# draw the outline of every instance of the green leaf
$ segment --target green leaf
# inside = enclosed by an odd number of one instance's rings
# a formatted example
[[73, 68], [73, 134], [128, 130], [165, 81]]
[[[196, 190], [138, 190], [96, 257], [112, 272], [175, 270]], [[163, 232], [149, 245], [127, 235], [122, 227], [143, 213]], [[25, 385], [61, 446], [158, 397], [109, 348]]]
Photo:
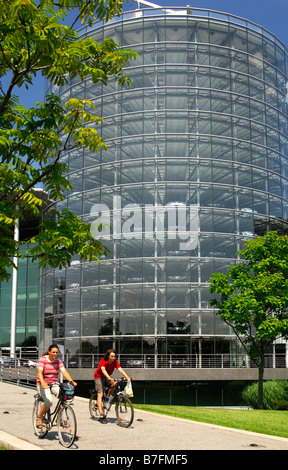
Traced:
[[227, 274], [219, 273], [212, 274], [210, 282], [209, 291], [218, 296], [211, 299], [210, 304], [217, 309], [216, 313], [232, 328], [244, 346], [249, 354], [253, 354], [253, 359], [261, 363], [265, 350], [279, 337], [288, 337], [288, 237], [279, 235], [275, 232], [269, 232], [262, 237], [258, 237], [247, 242], [243, 250], [239, 252], [243, 261], [236, 264], [229, 269]]
[[[0, 0], [0, 77], [2, 77], [0, 103], [0, 153], [1, 157], [0, 174], [0, 279], [9, 279], [9, 270], [13, 265], [13, 255], [21, 256], [18, 244], [13, 242], [13, 228], [16, 220], [22, 217], [24, 209], [36, 215], [41, 211], [41, 201], [33, 189], [41, 185], [51, 204], [63, 200], [72, 187], [67, 177], [68, 169], [61, 157], [74, 149], [87, 149], [96, 153], [107, 146], [97, 131], [97, 127], [102, 121], [101, 116], [97, 116], [94, 103], [90, 101], [74, 99], [62, 103], [59, 97], [52, 94], [47, 96], [30, 109], [24, 107], [16, 95], [19, 88], [24, 87], [30, 90], [38, 74], [50, 79], [54, 86], [61, 86], [75, 79], [83, 80], [88, 79], [105, 85], [112, 79], [121, 86], [132, 84], [123, 68], [138, 55], [133, 51], [120, 49], [114, 40], [108, 38], [99, 44], [92, 38], [80, 38], [74, 27], [74, 20], [92, 22], [96, 18], [107, 21], [122, 11], [123, 2], [118, 0], [60, 0], [56, 2], [49, 0]], [[82, 259], [92, 260], [97, 259], [104, 248], [102, 244], [91, 238], [89, 227], [84, 225], [70, 214], [57, 214], [57, 220], [49, 220], [49, 211], [44, 212], [43, 231], [38, 237], [29, 241], [38, 245], [25, 254], [39, 260], [43, 266], [48, 265], [59, 267], [69, 264], [73, 255], [77, 252]]]

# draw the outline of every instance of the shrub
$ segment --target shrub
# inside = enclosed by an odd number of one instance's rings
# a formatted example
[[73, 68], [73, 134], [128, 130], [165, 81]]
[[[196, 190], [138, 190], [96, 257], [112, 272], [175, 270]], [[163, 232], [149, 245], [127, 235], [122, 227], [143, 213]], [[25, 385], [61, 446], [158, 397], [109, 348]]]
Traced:
[[[263, 399], [264, 409], [271, 410], [279, 410], [288, 409], [288, 382], [285, 380], [278, 380], [268, 381], [264, 382], [263, 387]], [[246, 406], [256, 409], [258, 408], [258, 381], [248, 386], [243, 390], [242, 394], [242, 398]]]
[[277, 408], [274, 409], [278, 410], [286, 410], [287, 412], [288, 408], [288, 400], [280, 400], [277, 404]]
[[249, 385], [243, 389], [242, 394], [242, 398], [243, 400], [245, 405], [250, 407], [254, 409], [258, 408], [258, 383], [256, 382], [250, 385]]

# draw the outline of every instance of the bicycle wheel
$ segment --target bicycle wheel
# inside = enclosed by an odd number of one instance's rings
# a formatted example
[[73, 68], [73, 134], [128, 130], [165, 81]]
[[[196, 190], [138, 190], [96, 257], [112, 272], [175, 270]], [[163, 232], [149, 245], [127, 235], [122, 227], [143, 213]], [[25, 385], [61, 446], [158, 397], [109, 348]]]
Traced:
[[116, 414], [117, 420], [120, 426], [125, 428], [129, 427], [132, 423], [134, 418], [134, 409], [131, 400], [125, 396], [122, 396], [118, 398], [116, 405]]
[[67, 404], [63, 404], [60, 408], [58, 412], [58, 433], [59, 439], [61, 443], [64, 447], [70, 447], [73, 443], [75, 439], [77, 430], [77, 426], [76, 417], [74, 411], [71, 406]]
[[48, 432], [49, 428], [50, 427], [46, 424], [46, 420], [43, 416], [43, 427], [38, 429], [37, 424], [37, 418], [39, 414], [40, 409], [43, 403], [42, 399], [40, 397], [36, 397], [33, 407], [32, 414], [32, 421], [35, 434], [40, 438], [44, 438]]
[[100, 415], [97, 402], [97, 392], [95, 392], [91, 394], [89, 401], [89, 410], [91, 417], [95, 419], [96, 417], [97, 419], [101, 416]]

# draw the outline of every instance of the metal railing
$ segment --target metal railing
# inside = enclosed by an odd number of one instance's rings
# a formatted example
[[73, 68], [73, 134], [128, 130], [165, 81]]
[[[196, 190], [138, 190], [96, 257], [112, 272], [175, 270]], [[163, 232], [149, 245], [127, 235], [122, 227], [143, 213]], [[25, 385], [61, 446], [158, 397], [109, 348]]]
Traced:
[[[200, 369], [205, 368], [209, 368], [213, 369], [218, 368], [253, 368], [257, 367], [247, 355], [241, 354], [196, 354], [192, 355], [160, 354], [144, 354], [140, 355], [134, 354], [118, 354], [117, 359], [123, 368], [195, 368]], [[97, 368], [99, 362], [103, 355], [97, 354], [75, 354], [71, 355], [66, 355], [64, 361], [66, 368]], [[265, 357], [265, 368], [285, 368], [287, 367], [285, 354], [267, 354]]]
[[[166, 355], [154, 354], [156, 355], [147, 354], [137, 355], [119, 354], [117, 358], [121, 366], [125, 369], [133, 369], [137, 368], [146, 369], [190, 369], [205, 370], [226, 369], [235, 370], [244, 368], [249, 369], [257, 367], [248, 356], [231, 354], [210, 354], [180, 355], [170, 354]], [[0, 381], [4, 381], [11, 382], [15, 384], [30, 387], [35, 387], [37, 371], [37, 362], [33, 356], [33, 360], [7, 357], [0, 357]], [[103, 354], [75, 354], [73, 355], [66, 355], [63, 359], [66, 368], [86, 368], [88, 373], [88, 369], [96, 369]], [[287, 363], [285, 354], [267, 354], [265, 358], [265, 368], [282, 368], [287, 368]]]
[[[120, 354], [116, 357], [121, 366], [126, 369], [136, 368], [149, 369], [175, 369], [179, 368], [196, 369], [249, 369], [257, 367], [249, 357], [243, 354], [196, 354], [192, 355], [160, 354], [144, 354], [140, 355], [134, 354]], [[29, 385], [35, 383], [37, 371], [37, 360], [24, 359], [7, 357], [0, 357], [0, 381], [6, 380]], [[103, 354], [68, 354], [62, 359], [66, 368], [79, 368], [96, 369]], [[286, 354], [266, 354], [264, 368], [287, 368]]]
[[18, 384], [25, 384], [28, 386], [35, 385], [36, 380], [37, 368], [37, 359], [35, 362], [35, 358], [31, 359], [12, 358], [3, 355], [0, 359], [0, 381], [4, 380], [13, 382]]
[[[232, 23], [238, 25], [241, 29], [246, 28], [254, 33], [259, 33], [266, 37], [270, 42], [274, 42], [285, 51], [287, 50], [287, 46], [276, 36], [271, 32], [262, 26], [247, 19], [232, 14], [211, 9], [199, 8], [187, 6], [186, 8], [182, 6], [182, 7], [173, 6], [174, 14], [179, 17], [179, 13], [182, 18], [184, 14], [200, 21], [208, 21], [208, 19], [216, 22], [220, 24]], [[136, 20], [142, 17], [146, 17], [167, 15], [171, 16], [172, 8], [163, 7], [159, 6], [159, 8], [146, 8], [124, 11], [121, 15], [114, 17], [107, 22], [104, 20], [99, 20], [95, 21], [92, 27], [87, 24], [78, 29], [79, 35], [87, 34], [93, 30], [106, 24], [108, 25], [115, 22], [130, 20]]]

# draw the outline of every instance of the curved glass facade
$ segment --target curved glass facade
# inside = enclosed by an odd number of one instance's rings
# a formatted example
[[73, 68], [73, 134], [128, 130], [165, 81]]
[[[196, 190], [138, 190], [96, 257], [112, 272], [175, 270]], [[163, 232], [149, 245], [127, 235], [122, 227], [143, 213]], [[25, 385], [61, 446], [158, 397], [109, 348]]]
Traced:
[[101, 353], [113, 345], [119, 353], [180, 354], [234, 352], [237, 339], [209, 306], [208, 280], [212, 272], [225, 272], [237, 259], [236, 253], [247, 239], [270, 230], [286, 231], [288, 188], [288, 107], [287, 49], [277, 38], [263, 28], [240, 18], [206, 10], [174, 10], [146, 9], [128, 12], [106, 24], [97, 23], [91, 28], [84, 28], [79, 32], [100, 41], [111, 36], [121, 47], [134, 49], [141, 54], [136, 60], [128, 64], [126, 73], [133, 81], [132, 87], [120, 89], [112, 79], [106, 87], [89, 81], [73, 81], [67, 86], [53, 89], [64, 101], [73, 96], [94, 101], [97, 114], [105, 119], [98, 130], [106, 141], [108, 150], [97, 153], [76, 150], [63, 156], [69, 167], [69, 177], [74, 189], [57, 208], [66, 207], [79, 215], [95, 229], [100, 222], [107, 224], [102, 235], [111, 254], [101, 263], [79, 263], [76, 258], [71, 267], [61, 271], [47, 270], [42, 273], [41, 342], [55, 341], [71, 353], [93, 351]]

